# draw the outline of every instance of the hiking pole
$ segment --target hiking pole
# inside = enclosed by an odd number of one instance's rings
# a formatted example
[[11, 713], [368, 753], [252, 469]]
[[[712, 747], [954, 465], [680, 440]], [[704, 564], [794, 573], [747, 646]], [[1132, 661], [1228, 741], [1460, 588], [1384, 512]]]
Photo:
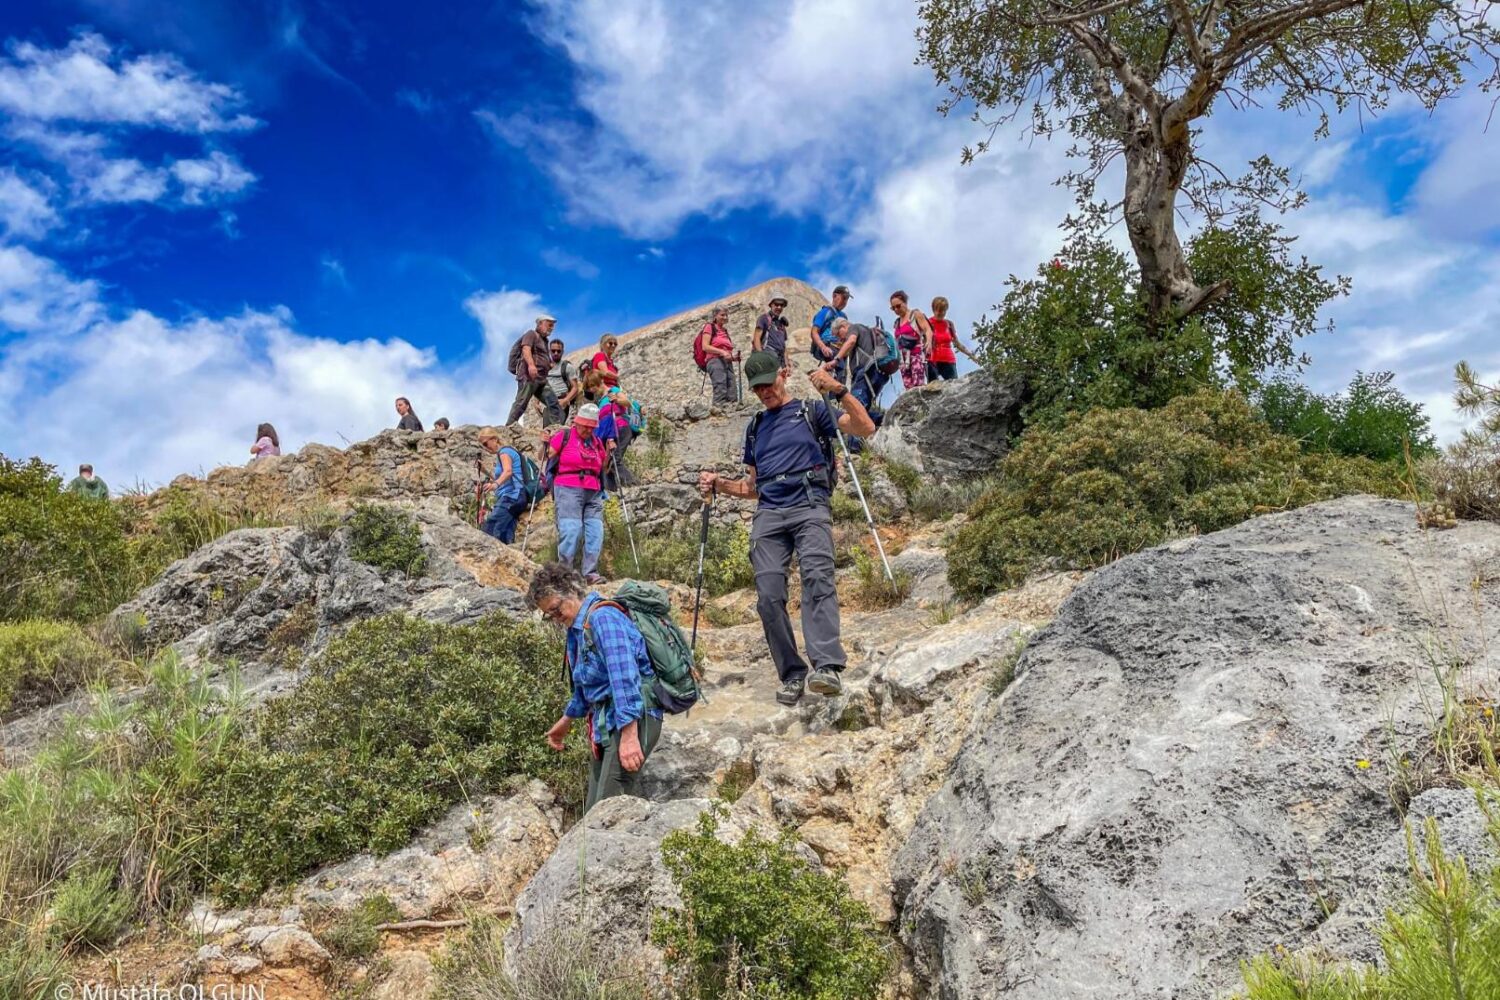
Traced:
[[615, 482], [620, 500], [621, 508], [627, 531], [637, 574], [641, 572], [641, 566], [633, 533], [632, 523], [625, 495], [624, 484], [620, 467], [616, 454], [611, 452], [610, 461], [614, 468]]
[[521, 551], [523, 556], [526, 555], [527, 545], [529, 538], [529, 530], [534, 514], [535, 509], [539, 496], [535, 494], [531, 500], [527, 522], [523, 534], [523, 543]]
[[691, 644], [695, 665], [699, 617], [702, 599], [706, 550], [712, 505], [717, 491], [715, 485], [711, 490], [711, 498], [704, 500], [700, 532], [700, 549], [697, 567], [696, 588]]
[[483, 496], [483, 488], [485, 480], [481, 458], [476, 458], [475, 464], [476, 470], [476, 482], [475, 486], [476, 500], [476, 525], [482, 529], [484, 521]]
[[880, 537], [874, 523], [872, 514], [865, 497], [859, 477], [845, 438], [835, 419], [835, 430], [848, 468], [869, 527], [879, 553], [888, 582], [894, 584], [894, 577]]

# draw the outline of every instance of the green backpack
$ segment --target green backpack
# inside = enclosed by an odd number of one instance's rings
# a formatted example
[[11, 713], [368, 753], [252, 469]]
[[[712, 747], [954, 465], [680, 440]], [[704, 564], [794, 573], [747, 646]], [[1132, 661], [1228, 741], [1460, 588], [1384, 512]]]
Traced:
[[630, 580], [622, 584], [613, 600], [600, 600], [591, 607], [583, 625], [585, 641], [594, 646], [588, 618], [600, 607], [612, 607], [625, 613], [642, 634], [655, 676], [652, 691], [656, 704], [667, 713], [676, 714], [689, 711], [702, 697], [693, 653], [682, 631], [673, 618], [670, 599], [666, 591], [656, 585]]

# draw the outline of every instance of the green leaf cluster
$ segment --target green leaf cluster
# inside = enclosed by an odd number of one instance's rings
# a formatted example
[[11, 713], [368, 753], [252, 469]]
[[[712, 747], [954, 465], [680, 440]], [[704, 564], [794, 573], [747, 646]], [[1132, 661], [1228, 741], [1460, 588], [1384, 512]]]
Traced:
[[253, 730], [210, 779], [202, 805], [211, 821], [205, 852], [225, 894], [239, 900], [326, 863], [364, 850], [382, 854], [405, 844], [414, 831], [474, 790], [494, 790], [514, 776], [539, 777], [574, 795], [576, 759], [554, 753], [541, 738], [566, 699], [559, 636], [545, 626], [497, 615], [471, 626], [442, 625], [396, 614], [361, 622], [333, 642], [309, 667], [311, 674], [290, 696], [270, 702], [258, 713]]
[[[692, 587], [696, 585], [701, 522], [697, 516], [680, 520], [667, 529], [648, 534], [636, 527], [636, 548], [640, 561], [637, 567], [618, 498], [612, 498], [605, 505], [605, 538], [600, 560], [601, 571], [611, 578], [632, 578], [650, 581], [667, 580]], [[749, 531], [742, 525], [725, 526], [711, 523], [704, 555], [704, 591], [708, 597], [720, 596], [752, 585], [755, 579], [749, 560]]]
[[1436, 443], [1421, 404], [1407, 399], [1394, 384], [1392, 372], [1371, 374], [1357, 373], [1344, 394], [1321, 395], [1296, 382], [1283, 378], [1268, 383], [1253, 397], [1257, 408], [1272, 430], [1296, 438], [1305, 449], [1372, 458], [1378, 461], [1401, 461], [1408, 452], [1416, 458], [1436, 454]]
[[866, 906], [852, 898], [839, 875], [816, 870], [796, 853], [790, 831], [771, 841], [752, 829], [735, 844], [724, 843], [716, 834], [723, 807], [717, 804], [701, 816], [696, 829], [676, 831], [664, 840], [661, 855], [682, 899], [683, 908], [658, 916], [651, 937], [665, 952], [669, 967], [689, 983], [689, 996], [716, 997], [732, 994], [758, 1000], [862, 1000], [878, 996], [890, 968], [888, 948]]
[[1247, 216], [1227, 227], [1204, 230], [1188, 244], [1187, 253], [1195, 274], [1207, 284], [1229, 279], [1230, 295], [1187, 320], [1153, 322], [1139, 293], [1139, 271], [1113, 243], [1095, 236], [1078, 235], [1030, 280], [1014, 278], [994, 320], [977, 324], [975, 336], [988, 366], [1004, 380], [1020, 379], [1026, 385], [1028, 423], [1056, 424], [1068, 415], [1099, 406], [1152, 408], [1204, 388], [1235, 387], [1248, 393], [1258, 387], [1264, 371], [1306, 363], [1295, 351], [1295, 340], [1315, 330], [1320, 306], [1346, 290], [1344, 282], [1324, 280], [1318, 267], [1291, 255], [1290, 242], [1275, 225]]
[[974, 597], [1017, 584], [1038, 570], [1090, 568], [1185, 533], [1217, 531], [1264, 512], [1285, 510], [1355, 492], [1397, 497], [1407, 492], [1395, 466], [1366, 459], [1303, 451], [1294, 439], [1272, 432], [1240, 394], [1228, 390], [1181, 397], [1156, 410], [1097, 409], [1054, 429], [1032, 428], [1003, 462], [998, 484], [972, 507], [969, 521], [949, 536], [949, 581], [960, 595]]
[[109, 669], [112, 658], [106, 649], [79, 625], [63, 621], [29, 620], [17, 622], [0, 622], [0, 717], [25, 708], [48, 704]]
[[375, 567], [385, 573], [400, 572], [410, 577], [421, 577], [427, 570], [427, 556], [422, 547], [420, 528], [410, 513], [397, 507], [361, 503], [355, 507], [348, 520], [351, 557]]

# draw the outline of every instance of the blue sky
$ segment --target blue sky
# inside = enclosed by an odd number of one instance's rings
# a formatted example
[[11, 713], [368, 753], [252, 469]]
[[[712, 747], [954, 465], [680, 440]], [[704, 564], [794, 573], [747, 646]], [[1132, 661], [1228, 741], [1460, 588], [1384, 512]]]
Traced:
[[[781, 274], [855, 285], [857, 308], [875, 309], [893, 287], [950, 297], [959, 320], [970, 321], [1001, 297], [1005, 278], [1051, 256], [1070, 197], [1050, 183], [1065, 167], [1063, 143], [1033, 145], [1005, 135], [973, 166], [958, 163], [973, 126], [937, 116], [931, 74], [912, 63], [916, 5], [905, 0], [767, 0], [754, 6], [715, 0], [544, 0], [499, 4], [167, 3], [154, 0], [21, 0], [0, 13], [0, 386], [16, 417], [0, 429], [0, 452], [41, 455], [65, 467], [90, 458], [108, 478], [126, 483], [241, 461], [257, 421], [276, 421], [288, 445], [364, 437], [391, 423], [390, 398], [410, 394], [425, 420], [496, 421], [512, 393], [503, 352], [539, 309], [558, 314], [563, 337], [580, 344]], [[1500, 273], [1500, 161], [1486, 97], [1472, 93], [1432, 116], [1399, 106], [1376, 122], [1338, 121], [1331, 139], [1312, 142], [1313, 123], [1268, 112], [1217, 115], [1205, 142], [1229, 166], [1266, 150], [1303, 174], [1313, 203], [1288, 223], [1309, 256], [1355, 279], [1354, 295], [1329, 310], [1338, 330], [1309, 339], [1311, 383], [1337, 389], [1358, 369], [1392, 368], [1450, 436], [1458, 424], [1446, 402], [1453, 362], [1464, 356], [1487, 372], [1500, 367], [1493, 286]]]

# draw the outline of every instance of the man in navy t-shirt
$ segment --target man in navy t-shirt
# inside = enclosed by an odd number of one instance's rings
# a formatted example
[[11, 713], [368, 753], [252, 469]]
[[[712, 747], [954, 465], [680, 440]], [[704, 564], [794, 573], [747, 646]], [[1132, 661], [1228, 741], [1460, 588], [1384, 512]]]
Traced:
[[[840, 284], [834, 290], [831, 297], [832, 305], [821, 307], [815, 315], [812, 323], [811, 350], [820, 361], [826, 361], [834, 359], [840, 345], [834, 330], [837, 320], [847, 318], [844, 310], [851, 298], [848, 287]], [[841, 360], [833, 370], [836, 380], [843, 382], [844, 366]]]
[[[796, 705], [805, 687], [830, 697], [841, 692], [840, 672], [847, 661], [840, 637], [830, 502], [834, 455], [831, 442], [839, 431], [859, 438], [874, 433], [875, 427], [862, 403], [827, 372], [817, 368], [807, 375], [816, 389], [836, 401], [842, 410], [836, 419], [828, 402], [792, 398], [777, 355], [756, 351], [743, 363], [746, 380], [765, 408], [747, 426], [744, 456], [748, 476], [729, 480], [709, 471], [699, 474], [700, 491], [706, 499], [716, 490], [731, 496], [759, 499], [751, 534], [751, 559], [758, 595], [757, 609], [782, 686], [776, 698], [781, 704]], [[804, 644], [813, 668], [811, 672], [798, 649], [787, 610], [789, 568], [794, 553], [800, 565], [802, 589], [801, 614]]]

